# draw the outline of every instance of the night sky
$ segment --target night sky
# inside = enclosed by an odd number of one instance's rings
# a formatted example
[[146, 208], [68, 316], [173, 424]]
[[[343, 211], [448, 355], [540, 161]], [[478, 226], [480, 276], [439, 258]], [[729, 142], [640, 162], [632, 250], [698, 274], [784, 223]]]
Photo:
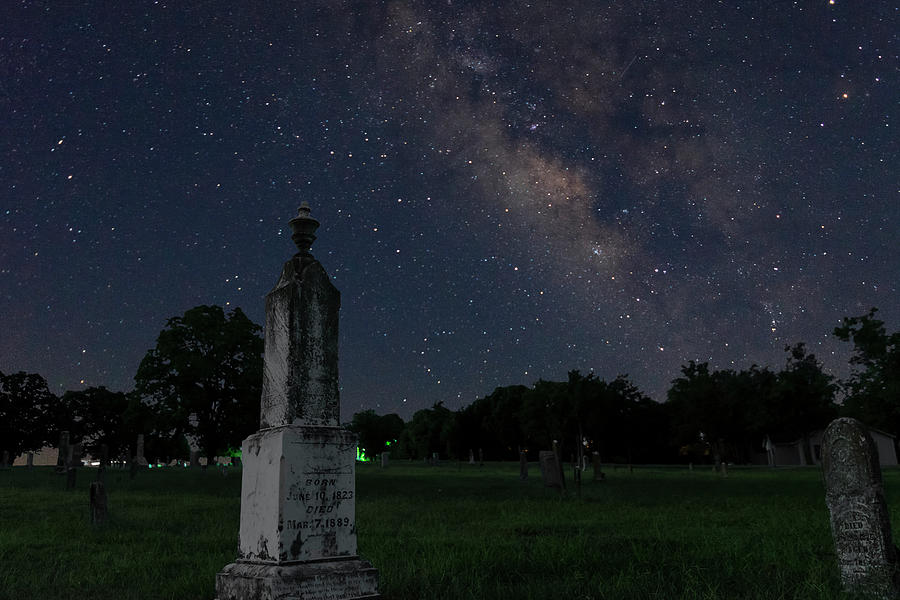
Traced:
[[38, 372], [56, 393], [98, 385], [129, 391], [139, 363], [168, 319], [202, 303], [240, 309], [263, 325], [264, 297], [295, 250], [287, 223], [303, 200], [322, 224], [313, 251], [342, 293], [340, 345], [343, 419], [367, 407], [405, 417], [440, 400], [454, 410], [501, 386], [564, 379], [572, 368], [607, 378], [626, 373], [646, 393], [659, 401], [686, 360], [709, 361], [713, 368], [783, 367], [785, 345], [804, 341], [834, 375], [847, 375], [851, 347], [831, 335], [841, 319], [877, 307], [890, 332], [900, 329], [900, 198], [898, 194], [898, 10], [890, 1], [462, 2], [456, 0], [303, 2], [6, 2], [0, 31], [0, 372]]

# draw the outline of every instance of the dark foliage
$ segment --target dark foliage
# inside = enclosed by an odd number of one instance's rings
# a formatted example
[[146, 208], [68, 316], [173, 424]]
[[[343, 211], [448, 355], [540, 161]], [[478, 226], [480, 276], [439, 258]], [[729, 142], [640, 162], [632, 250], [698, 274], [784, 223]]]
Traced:
[[58, 432], [54, 422], [59, 414], [58, 398], [49, 391], [46, 380], [38, 374], [21, 372], [6, 375], [0, 372], [0, 452], [5, 451], [10, 452], [11, 459], [23, 452], [37, 450], [51, 442]]
[[136, 391], [153, 410], [156, 419], [154, 425], [160, 438], [164, 437], [179, 443], [186, 434], [195, 436], [209, 461], [230, 446], [236, 446], [259, 426], [259, 400], [261, 391], [263, 340], [258, 334], [261, 328], [248, 319], [238, 307], [227, 314], [219, 306], [199, 306], [187, 311], [184, 316], [169, 319], [165, 328], [158, 336], [156, 347], [150, 350], [142, 361], [135, 377]]

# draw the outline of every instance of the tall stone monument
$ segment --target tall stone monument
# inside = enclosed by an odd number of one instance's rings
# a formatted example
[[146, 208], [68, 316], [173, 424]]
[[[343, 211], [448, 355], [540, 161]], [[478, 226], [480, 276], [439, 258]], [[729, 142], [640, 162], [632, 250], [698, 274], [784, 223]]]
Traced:
[[319, 224], [311, 215], [305, 202], [290, 223], [299, 252], [284, 264], [280, 278], [266, 297], [265, 355], [259, 431], [245, 439], [242, 445], [243, 468], [238, 558], [216, 575], [217, 600], [350, 600], [380, 598], [377, 591], [377, 571], [369, 562], [358, 558], [355, 513], [355, 479], [356, 435], [339, 428], [338, 341], [339, 294], [321, 264], [309, 252]]
[[823, 443], [823, 464], [826, 492], [826, 503], [829, 509], [837, 559], [843, 587], [847, 592], [873, 598], [900, 598], [900, 573], [897, 550], [893, 544], [887, 506], [884, 497], [877, 448], [864, 425], [853, 418], [840, 418], [831, 422], [825, 431]]

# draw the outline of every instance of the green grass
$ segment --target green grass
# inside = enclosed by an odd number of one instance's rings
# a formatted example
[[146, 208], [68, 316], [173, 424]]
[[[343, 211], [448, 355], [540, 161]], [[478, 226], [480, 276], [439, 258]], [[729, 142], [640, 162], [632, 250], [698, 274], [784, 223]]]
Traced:
[[[534, 464], [528, 481], [518, 481], [518, 464], [489, 464], [484, 467], [450, 464], [435, 468], [395, 461], [385, 471], [370, 463], [358, 467], [357, 522], [360, 554], [377, 566], [385, 600], [489, 599], [736, 598], [838, 598], [839, 583], [820, 471], [813, 469], [779, 470], [731, 468], [728, 479], [720, 479], [705, 469], [636, 468], [632, 475], [623, 469], [609, 471], [606, 482], [585, 481], [580, 498], [543, 487]], [[107, 472], [110, 522], [97, 528], [89, 524], [88, 489], [93, 470], [81, 469], [76, 490], [65, 491], [65, 479], [50, 468], [0, 470], [0, 599], [212, 599], [215, 573], [235, 558], [239, 517], [240, 476], [235, 470], [225, 478], [215, 471], [175, 469], [145, 471], [132, 481], [124, 470]], [[888, 502], [900, 510], [900, 470], [885, 472]], [[892, 521], [900, 523], [896, 509]]]

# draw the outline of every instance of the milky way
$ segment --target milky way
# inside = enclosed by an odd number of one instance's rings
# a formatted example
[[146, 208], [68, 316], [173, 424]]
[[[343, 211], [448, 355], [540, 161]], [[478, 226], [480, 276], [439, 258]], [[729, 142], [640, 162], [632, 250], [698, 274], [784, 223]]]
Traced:
[[141, 1], [108, 13], [88, 4], [20, 2], [0, 26], [2, 122], [0, 176], [0, 370], [40, 372], [57, 392], [94, 385], [130, 390], [137, 365], [167, 320], [200, 303], [239, 307], [261, 324], [263, 298], [293, 250], [286, 223], [305, 199], [323, 224], [313, 250], [342, 292], [341, 373], [344, 417], [367, 407], [404, 416], [440, 400], [455, 409], [504, 385], [565, 378], [571, 368], [609, 377], [625, 373], [658, 401], [686, 360], [709, 361], [716, 369], [784, 364], [784, 346], [804, 340], [834, 374], [845, 375], [849, 349], [830, 334], [841, 318], [879, 307], [890, 330], [898, 329], [896, 233], [900, 230], [896, 124], [898, 12], [885, 3], [773, 2], [731, 7], [730, 3], [422, 2], [193, 3], [189, 6]]

